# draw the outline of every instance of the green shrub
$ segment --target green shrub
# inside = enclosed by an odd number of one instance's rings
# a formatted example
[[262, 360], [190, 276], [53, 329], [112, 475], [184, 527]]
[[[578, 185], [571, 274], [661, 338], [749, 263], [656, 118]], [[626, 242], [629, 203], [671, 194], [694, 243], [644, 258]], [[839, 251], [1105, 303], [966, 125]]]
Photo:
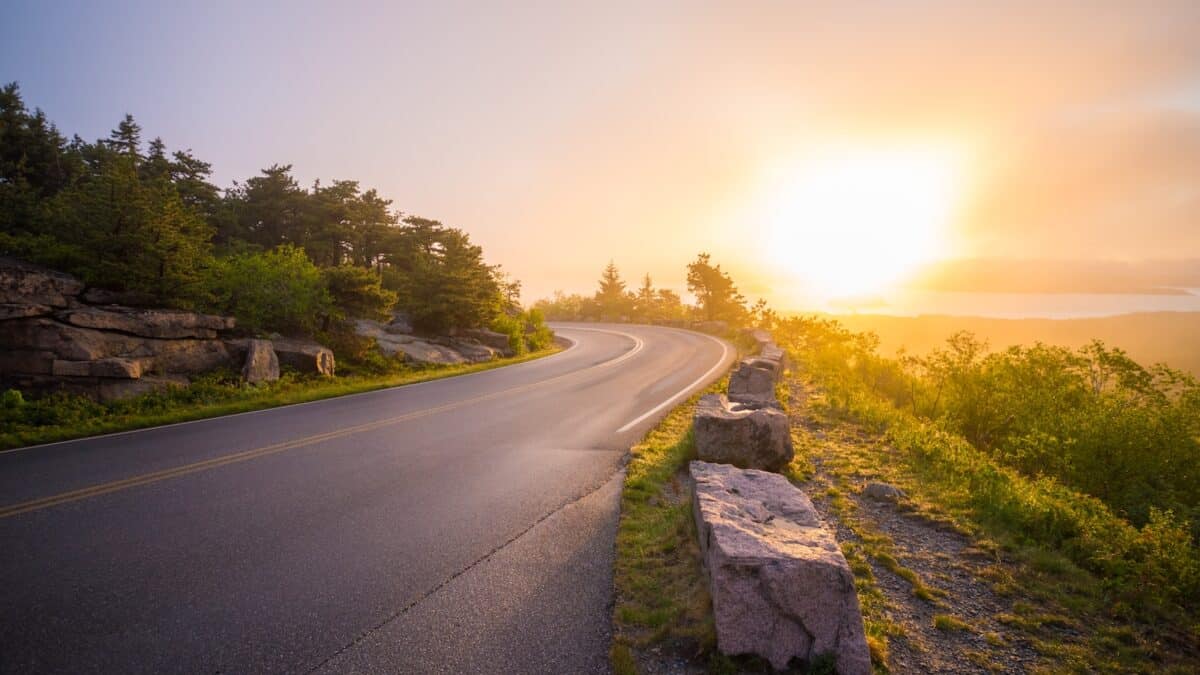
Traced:
[[529, 351], [537, 351], [549, 348], [553, 343], [554, 335], [552, 331], [545, 323], [544, 315], [540, 309], [532, 308], [524, 313], [525, 324], [524, 329], [524, 340]]
[[505, 314], [501, 314], [494, 319], [489, 327], [493, 331], [504, 334], [508, 336], [509, 349], [516, 355], [523, 354], [527, 352], [524, 330], [525, 322], [519, 317], [515, 317]]
[[207, 285], [213, 297], [211, 310], [237, 317], [239, 327], [254, 333], [274, 332], [310, 335], [319, 328], [322, 318], [331, 315], [333, 300], [321, 271], [309, 260], [303, 249], [287, 245], [265, 252], [251, 252], [239, 253], [216, 261], [210, 270]]

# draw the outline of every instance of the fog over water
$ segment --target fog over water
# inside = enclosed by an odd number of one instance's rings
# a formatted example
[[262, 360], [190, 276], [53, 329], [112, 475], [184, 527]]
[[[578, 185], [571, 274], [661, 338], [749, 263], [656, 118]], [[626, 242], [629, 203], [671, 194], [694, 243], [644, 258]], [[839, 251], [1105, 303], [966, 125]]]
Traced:
[[856, 301], [834, 301], [793, 308], [796, 311], [820, 311], [838, 314], [861, 313], [907, 316], [930, 315], [967, 316], [997, 318], [1041, 318], [1062, 319], [1100, 317], [1143, 312], [1200, 312], [1200, 289], [1185, 289], [1181, 294], [1059, 293], [1014, 293], [905, 290]]

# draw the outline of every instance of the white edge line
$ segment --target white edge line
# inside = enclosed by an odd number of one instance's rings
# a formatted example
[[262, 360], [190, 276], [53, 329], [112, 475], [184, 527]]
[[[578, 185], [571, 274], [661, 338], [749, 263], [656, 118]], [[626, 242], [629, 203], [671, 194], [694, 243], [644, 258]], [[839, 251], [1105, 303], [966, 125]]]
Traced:
[[689, 394], [694, 387], [701, 384], [715, 372], [725, 366], [725, 361], [729, 351], [729, 347], [727, 343], [712, 336], [697, 333], [714, 341], [722, 346], [722, 354], [716, 365], [680, 391], [650, 410], [618, 429], [616, 433], [623, 433], [669, 406], [685, 395]]
[[116, 437], [205, 422], [266, 413], [284, 409], [323, 403], [336, 399], [345, 399], [370, 395], [378, 395], [392, 390], [415, 387], [422, 385], [488, 373], [525, 365], [542, 363], [565, 354], [573, 350], [579, 345], [578, 341], [562, 336], [557, 336], [571, 343], [566, 349], [544, 357], [519, 363], [509, 364], [476, 372], [437, 378], [354, 393], [317, 399], [311, 401], [268, 407], [260, 409], [201, 418], [166, 424], [68, 439], [52, 442], [0, 450], [0, 455], [50, 447], [58, 445]]

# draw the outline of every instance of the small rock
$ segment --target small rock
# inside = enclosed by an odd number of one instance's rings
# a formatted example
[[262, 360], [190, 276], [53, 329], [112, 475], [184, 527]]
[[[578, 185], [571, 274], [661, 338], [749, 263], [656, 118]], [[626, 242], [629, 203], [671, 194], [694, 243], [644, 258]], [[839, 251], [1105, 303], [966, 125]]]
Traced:
[[867, 498], [877, 501], [893, 503], [899, 502], [904, 496], [904, 492], [894, 485], [881, 482], [871, 482], [866, 485], [862, 491], [862, 495]]

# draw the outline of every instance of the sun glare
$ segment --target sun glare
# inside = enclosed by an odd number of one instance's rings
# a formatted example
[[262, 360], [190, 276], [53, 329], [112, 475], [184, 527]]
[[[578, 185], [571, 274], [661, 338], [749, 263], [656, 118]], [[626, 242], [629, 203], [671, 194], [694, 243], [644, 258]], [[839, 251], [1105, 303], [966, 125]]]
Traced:
[[808, 155], [803, 161], [785, 171], [773, 183], [768, 201], [767, 224], [774, 262], [812, 294], [828, 299], [861, 296], [881, 292], [910, 275], [916, 268], [948, 254], [951, 222], [963, 189], [961, 154], [951, 149], [935, 146], [868, 148], [839, 147]]

